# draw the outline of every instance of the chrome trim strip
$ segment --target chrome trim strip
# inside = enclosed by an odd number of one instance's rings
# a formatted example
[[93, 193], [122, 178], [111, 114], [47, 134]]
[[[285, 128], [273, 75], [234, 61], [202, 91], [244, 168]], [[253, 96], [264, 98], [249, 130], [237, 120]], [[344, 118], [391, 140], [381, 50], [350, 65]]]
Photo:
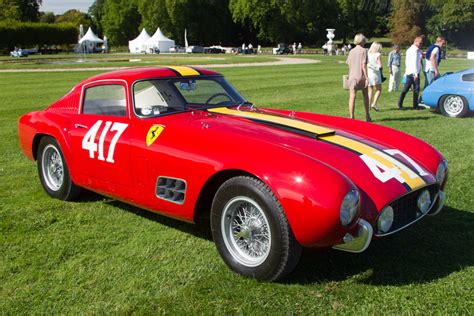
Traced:
[[[413, 221], [393, 231], [387, 233], [381, 234], [379, 234], [375, 233], [375, 236], [380, 237], [382, 237], [390, 235], [395, 233], [415, 223], [426, 216], [431, 210], [436, 203], [439, 195], [440, 190], [438, 193], [437, 192], [429, 209], [424, 213], [423, 213]], [[378, 219], [378, 217], [376, 222], [377, 224]]]
[[439, 191], [438, 198], [439, 196], [438, 204], [439, 204], [437, 209], [432, 213], [431, 213], [427, 215], [433, 216], [437, 215], [442, 209], [444, 206], [444, 204], [446, 199], [446, 195], [443, 191]]
[[350, 237], [347, 234], [344, 239], [345, 240], [350, 240], [350, 241], [339, 244], [332, 247], [334, 249], [354, 253], [359, 253], [365, 251], [369, 246], [372, 239], [373, 233], [373, 229], [371, 224], [363, 219], [359, 218], [358, 222], [358, 226], [357, 237], [352, 237], [352, 239], [346, 237]]

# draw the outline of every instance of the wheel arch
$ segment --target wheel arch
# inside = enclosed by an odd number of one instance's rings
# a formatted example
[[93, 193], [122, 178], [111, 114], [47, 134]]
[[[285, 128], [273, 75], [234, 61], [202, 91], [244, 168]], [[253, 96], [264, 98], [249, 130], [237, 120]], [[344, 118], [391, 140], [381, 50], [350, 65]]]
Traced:
[[201, 225], [209, 225], [210, 213], [214, 196], [221, 185], [226, 181], [232, 178], [240, 176], [247, 176], [259, 179], [258, 177], [251, 173], [240, 169], [224, 169], [226, 170], [221, 170], [212, 175], [205, 183], [201, 189], [198, 196], [194, 210], [194, 223]]

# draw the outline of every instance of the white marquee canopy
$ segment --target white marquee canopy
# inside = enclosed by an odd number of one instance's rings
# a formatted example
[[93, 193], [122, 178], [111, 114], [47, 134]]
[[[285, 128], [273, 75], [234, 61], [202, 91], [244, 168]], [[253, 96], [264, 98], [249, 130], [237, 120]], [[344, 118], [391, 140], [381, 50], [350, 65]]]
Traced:
[[147, 41], [151, 38], [149, 34], [147, 32], [145, 28], [144, 27], [138, 37], [133, 40], [129, 41], [129, 49], [130, 53], [141, 53], [146, 52], [147, 48]]
[[154, 34], [151, 38], [146, 41], [146, 45], [148, 49], [152, 49], [157, 48], [162, 52], [169, 52], [171, 47], [175, 47], [175, 41], [166, 37], [161, 31], [158, 27], [156, 31]]
[[89, 28], [85, 35], [79, 40], [79, 44], [86, 43], [96, 43], [94, 44], [100, 43], [104, 43], [104, 41], [97, 36], [92, 30], [90, 27]]

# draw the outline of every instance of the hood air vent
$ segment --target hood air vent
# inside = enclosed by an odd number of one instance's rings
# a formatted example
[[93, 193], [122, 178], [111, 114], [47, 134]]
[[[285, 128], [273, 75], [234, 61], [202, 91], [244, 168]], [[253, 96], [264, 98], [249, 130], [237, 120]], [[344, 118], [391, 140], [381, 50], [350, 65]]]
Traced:
[[184, 180], [180, 179], [165, 177], [159, 177], [157, 181], [156, 188], [156, 197], [175, 203], [179, 204], [183, 204], [185, 199], [186, 187], [186, 183]]

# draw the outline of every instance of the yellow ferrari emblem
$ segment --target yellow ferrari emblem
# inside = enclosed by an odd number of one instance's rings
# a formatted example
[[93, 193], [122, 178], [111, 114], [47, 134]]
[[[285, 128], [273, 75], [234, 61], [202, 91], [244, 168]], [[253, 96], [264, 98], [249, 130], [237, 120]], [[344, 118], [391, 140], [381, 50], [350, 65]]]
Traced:
[[154, 142], [159, 136], [164, 129], [165, 127], [162, 125], [152, 125], [149, 130], [147, 134], [146, 141], [147, 146], [151, 146]]

